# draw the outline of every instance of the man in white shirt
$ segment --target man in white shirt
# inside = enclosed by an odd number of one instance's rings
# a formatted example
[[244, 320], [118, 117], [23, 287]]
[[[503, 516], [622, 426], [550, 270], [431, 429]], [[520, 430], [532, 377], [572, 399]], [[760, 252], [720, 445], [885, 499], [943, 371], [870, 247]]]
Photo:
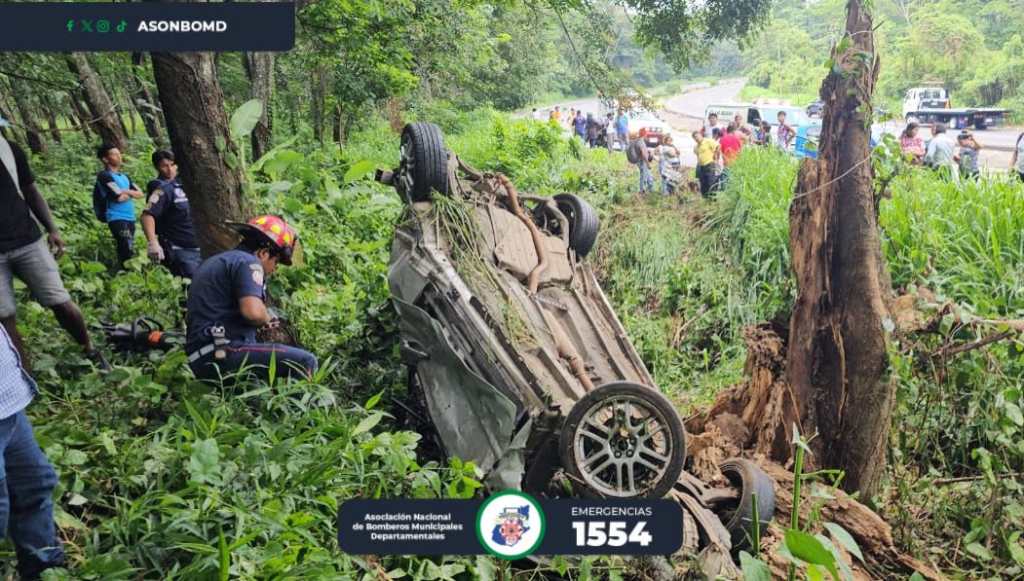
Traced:
[[958, 181], [958, 169], [954, 155], [957, 144], [946, 132], [946, 126], [942, 123], [934, 123], [932, 130], [933, 137], [928, 143], [924, 160], [925, 164], [949, 175], [954, 181]]

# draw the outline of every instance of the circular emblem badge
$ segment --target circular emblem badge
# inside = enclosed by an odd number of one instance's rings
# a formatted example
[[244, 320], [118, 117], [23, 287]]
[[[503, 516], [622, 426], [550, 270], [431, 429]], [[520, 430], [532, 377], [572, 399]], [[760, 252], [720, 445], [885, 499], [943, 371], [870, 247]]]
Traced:
[[531, 496], [515, 490], [506, 490], [493, 495], [484, 501], [478, 512], [476, 522], [476, 531], [478, 539], [485, 550], [496, 557], [509, 560], [521, 559], [533, 553], [541, 544], [545, 531], [545, 517], [539, 503]]

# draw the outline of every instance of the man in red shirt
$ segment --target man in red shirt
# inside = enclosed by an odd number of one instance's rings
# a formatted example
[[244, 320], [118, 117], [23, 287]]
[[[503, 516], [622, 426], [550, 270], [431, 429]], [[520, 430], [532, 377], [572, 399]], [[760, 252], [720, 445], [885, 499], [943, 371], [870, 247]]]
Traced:
[[737, 127], [735, 123], [730, 123], [727, 128], [726, 133], [720, 140], [720, 146], [725, 166], [727, 167], [733, 163], [738, 156], [743, 146], [743, 141], [737, 133]]

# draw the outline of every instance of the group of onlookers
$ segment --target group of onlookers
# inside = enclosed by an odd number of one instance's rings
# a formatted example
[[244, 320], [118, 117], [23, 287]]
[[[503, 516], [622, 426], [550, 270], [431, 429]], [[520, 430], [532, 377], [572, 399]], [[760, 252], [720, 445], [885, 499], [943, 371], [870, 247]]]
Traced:
[[617, 114], [609, 112], [603, 117], [590, 112], [584, 113], [582, 109], [569, 108], [564, 114], [560, 106], [555, 106], [545, 114], [537, 108], [532, 109], [531, 118], [536, 121], [542, 121], [546, 120], [570, 131], [590, 147], [604, 147], [611, 151], [617, 149], [624, 151], [629, 141], [629, 118], [624, 110], [619, 110]]
[[710, 113], [704, 126], [692, 134], [695, 144], [694, 151], [697, 157], [696, 175], [702, 196], [709, 197], [726, 183], [729, 169], [746, 145], [765, 146], [776, 145], [784, 150], [788, 149], [796, 135], [796, 131], [786, 121], [786, 112], [779, 112], [777, 125], [773, 136], [772, 126], [766, 121], [760, 120], [753, 124], [747, 124], [740, 114], [735, 115], [732, 121], [722, 127], [717, 113]]
[[[975, 179], [980, 175], [979, 154], [982, 148], [973, 133], [965, 129], [954, 139], [948, 134], [946, 124], [936, 122], [931, 129], [931, 138], [926, 143], [920, 135], [920, 124], [910, 121], [900, 135], [900, 148], [912, 164], [930, 167], [953, 181], [958, 181], [962, 178]], [[1017, 138], [1011, 158], [1010, 169], [1017, 174], [1020, 180], [1024, 182], [1024, 132]]]

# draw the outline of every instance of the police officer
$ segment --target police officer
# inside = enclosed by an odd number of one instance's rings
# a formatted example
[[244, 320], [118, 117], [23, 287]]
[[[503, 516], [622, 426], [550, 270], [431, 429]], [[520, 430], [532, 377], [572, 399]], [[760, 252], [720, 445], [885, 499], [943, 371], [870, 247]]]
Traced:
[[196, 238], [190, 213], [189, 201], [177, 177], [177, 167], [172, 151], [158, 150], [152, 154], [152, 162], [158, 173], [157, 178], [149, 182], [146, 189], [149, 197], [141, 219], [142, 226], [148, 242], [147, 253], [151, 260], [164, 264], [174, 275], [191, 279], [201, 262], [200, 252]]
[[243, 236], [238, 248], [212, 256], [202, 263], [193, 276], [187, 303], [187, 332], [186, 349], [190, 366], [199, 379], [215, 379], [237, 371], [245, 365], [250, 372], [266, 380], [271, 359], [275, 360], [277, 376], [310, 377], [319, 365], [313, 354], [301, 349], [279, 344], [256, 343], [256, 330], [271, 321], [272, 317], [265, 303], [265, 277], [273, 274], [279, 264], [290, 265], [298, 240], [296, 232], [279, 216], [265, 215], [254, 218], [247, 223], [228, 223]]

